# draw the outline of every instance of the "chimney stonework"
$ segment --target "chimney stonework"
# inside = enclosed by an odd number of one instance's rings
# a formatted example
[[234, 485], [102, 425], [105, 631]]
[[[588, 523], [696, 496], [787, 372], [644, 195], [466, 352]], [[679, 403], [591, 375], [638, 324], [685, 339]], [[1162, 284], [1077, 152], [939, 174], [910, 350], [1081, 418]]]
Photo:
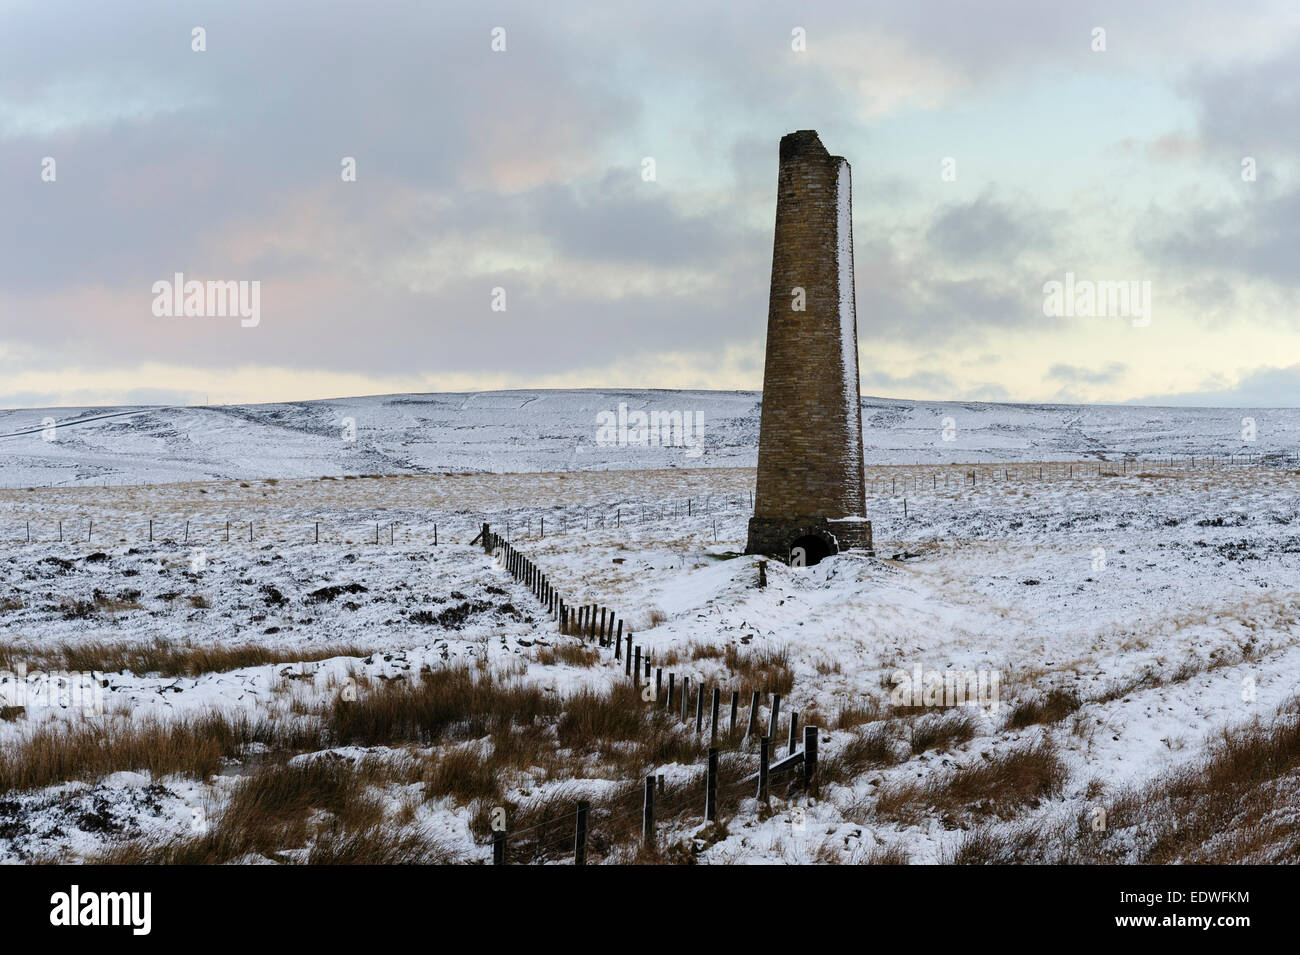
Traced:
[[[871, 549], [871, 525], [865, 518], [865, 487], [853, 275], [850, 166], [844, 158], [830, 155], [812, 129], [784, 135], [781, 144], [754, 516], [749, 523], [747, 552], [790, 560], [793, 548], [802, 547], [808, 564], [845, 548]], [[795, 310], [801, 288], [804, 310]]]

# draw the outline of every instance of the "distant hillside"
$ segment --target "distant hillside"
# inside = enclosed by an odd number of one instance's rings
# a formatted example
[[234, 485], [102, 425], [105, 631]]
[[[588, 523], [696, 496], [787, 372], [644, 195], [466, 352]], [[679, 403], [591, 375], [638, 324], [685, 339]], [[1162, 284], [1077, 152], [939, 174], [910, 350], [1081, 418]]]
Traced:
[[[756, 456], [761, 395], [753, 392], [630, 390], [532, 390], [496, 392], [392, 395], [292, 403], [208, 407], [68, 408], [0, 411], [0, 487], [139, 483], [259, 477], [303, 477], [357, 473], [402, 473], [482, 471], [518, 472], [614, 468], [753, 466]], [[915, 463], [1115, 457], [1128, 453], [1144, 455], [1249, 453], [1263, 455], [1292, 451], [1300, 440], [1300, 409], [1209, 409], [934, 402], [864, 398], [864, 455], [868, 463]], [[702, 425], [702, 452], [694, 456], [685, 449], [598, 443], [598, 428], [618, 416], [620, 404], [630, 412], [687, 412]], [[1243, 441], [1243, 417], [1256, 420], [1257, 440]], [[345, 418], [355, 421], [356, 441], [344, 441]], [[51, 442], [42, 435], [45, 418], [58, 422]], [[943, 440], [948, 417], [951, 440]]]

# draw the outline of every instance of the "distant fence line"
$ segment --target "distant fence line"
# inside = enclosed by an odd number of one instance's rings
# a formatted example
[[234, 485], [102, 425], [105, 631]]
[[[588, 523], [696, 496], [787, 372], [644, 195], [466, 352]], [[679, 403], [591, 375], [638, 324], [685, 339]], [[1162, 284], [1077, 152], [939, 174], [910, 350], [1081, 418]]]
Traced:
[[[24, 543], [164, 542], [194, 544], [265, 541], [274, 543], [417, 544], [436, 546], [444, 541], [448, 529], [461, 535], [475, 530], [485, 513], [444, 511], [439, 522], [400, 520], [362, 522], [271, 518], [223, 521], [177, 518], [103, 521], [91, 518], [20, 521], [0, 531], [0, 540]], [[1149, 472], [1167, 473], [1246, 467], [1276, 467], [1284, 461], [1300, 463], [1294, 455], [1191, 455], [1027, 464], [981, 463], [958, 465], [869, 465], [867, 474], [868, 516], [874, 511], [869, 499], [883, 501], [924, 492], [961, 491], [997, 483], [1041, 483], [1131, 476]], [[584, 505], [553, 504], [528, 506], [487, 513], [504, 526], [503, 540], [533, 540], [595, 529], [617, 529], [753, 510], [752, 490], [655, 501]], [[301, 534], [284, 532], [289, 527], [301, 528]], [[904, 503], [903, 521], [909, 517]]]

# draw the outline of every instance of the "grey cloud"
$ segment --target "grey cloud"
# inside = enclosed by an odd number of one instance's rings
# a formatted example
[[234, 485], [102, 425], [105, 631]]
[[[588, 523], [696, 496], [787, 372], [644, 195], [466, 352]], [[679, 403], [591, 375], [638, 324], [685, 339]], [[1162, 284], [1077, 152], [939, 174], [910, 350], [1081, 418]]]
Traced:
[[[1285, 288], [1300, 289], [1300, 270], [1297, 266], [1296, 249], [1300, 247], [1300, 188], [1271, 194], [1261, 183], [1241, 186], [1255, 193], [1230, 204], [1219, 203], [1153, 214], [1150, 228], [1136, 240], [1139, 251], [1204, 283], [1208, 276], [1237, 275], [1263, 279]], [[1218, 286], [1227, 295], [1231, 291]]]
[[946, 258], [955, 261], [1009, 261], [1026, 252], [1041, 250], [1052, 245], [1052, 235], [1045, 223], [1038, 221], [1041, 215], [999, 200], [987, 192], [971, 202], [947, 206], [935, 216], [926, 233], [927, 242]]
[[1100, 369], [1090, 369], [1068, 364], [1060, 363], [1052, 365], [1047, 374], [1048, 378], [1075, 384], [1102, 384], [1114, 382], [1123, 376], [1128, 371], [1128, 365], [1120, 362], [1110, 362]]

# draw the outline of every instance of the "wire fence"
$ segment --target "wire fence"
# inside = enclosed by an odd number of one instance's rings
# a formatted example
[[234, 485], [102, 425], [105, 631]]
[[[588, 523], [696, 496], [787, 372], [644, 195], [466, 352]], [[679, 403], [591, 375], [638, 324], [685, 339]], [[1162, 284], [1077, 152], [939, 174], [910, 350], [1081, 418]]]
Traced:
[[[403, 511], [362, 521], [345, 513], [312, 515], [299, 505], [287, 512], [244, 507], [227, 517], [209, 513], [103, 515], [75, 508], [53, 515], [40, 511], [0, 522], [0, 544], [99, 543], [104, 545], [149, 543], [204, 545], [232, 544], [433, 546], [468, 539], [484, 520], [492, 520], [500, 537], [507, 541], [527, 541], [599, 531], [634, 532], [641, 527], [677, 524], [708, 541], [731, 540], [744, 531], [726, 520], [752, 514], [753, 490], [740, 489], [658, 500], [630, 500], [588, 504], [542, 503], [492, 510]], [[907, 523], [911, 501], [939, 502], [1000, 484], [1046, 484], [1198, 474], [1254, 468], [1274, 472], [1300, 466], [1300, 457], [1292, 453], [1265, 455], [1229, 453], [1123, 457], [1080, 461], [935, 465], [870, 465], [865, 472], [866, 516]]]
[[[773, 778], [797, 771], [803, 791], [816, 792], [818, 727], [805, 725], [800, 747], [798, 712], [786, 715], [786, 742], [780, 743], [782, 694], [770, 692], [763, 734], [762, 691], [752, 691], [742, 736], [741, 691], [710, 687], [657, 665], [652, 651], [637, 644], [633, 632], [624, 633], [624, 619], [598, 603], [572, 607], [537, 564], [484, 523], [471, 544], [479, 544], [532, 593], [561, 631], [595, 644], [606, 663], [622, 669], [647, 709], [659, 708], [702, 745], [707, 732], [708, 750], [702, 775], [667, 791], [663, 776], [645, 776], [639, 806], [628, 791], [594, 807], [590, 800], [578, 800], [574, 808], [512, 831], [503, 817], [493, 830], [493, 863], [547, 861], [571, 848], [574, 863], [586, 864], [587, 843], [595, 834], [601, 842], [625, 842], [630, 834], [637, 845], [655, 852], [657, 825], [664, 820], [678, 821], [697, 812], [704, 822], [716, 822], [722, 813], [734, 813], [750, 793], [759, 804], [767, 805]], [[728, 772], [739, 777], [720, 784], [725, 753]]]

